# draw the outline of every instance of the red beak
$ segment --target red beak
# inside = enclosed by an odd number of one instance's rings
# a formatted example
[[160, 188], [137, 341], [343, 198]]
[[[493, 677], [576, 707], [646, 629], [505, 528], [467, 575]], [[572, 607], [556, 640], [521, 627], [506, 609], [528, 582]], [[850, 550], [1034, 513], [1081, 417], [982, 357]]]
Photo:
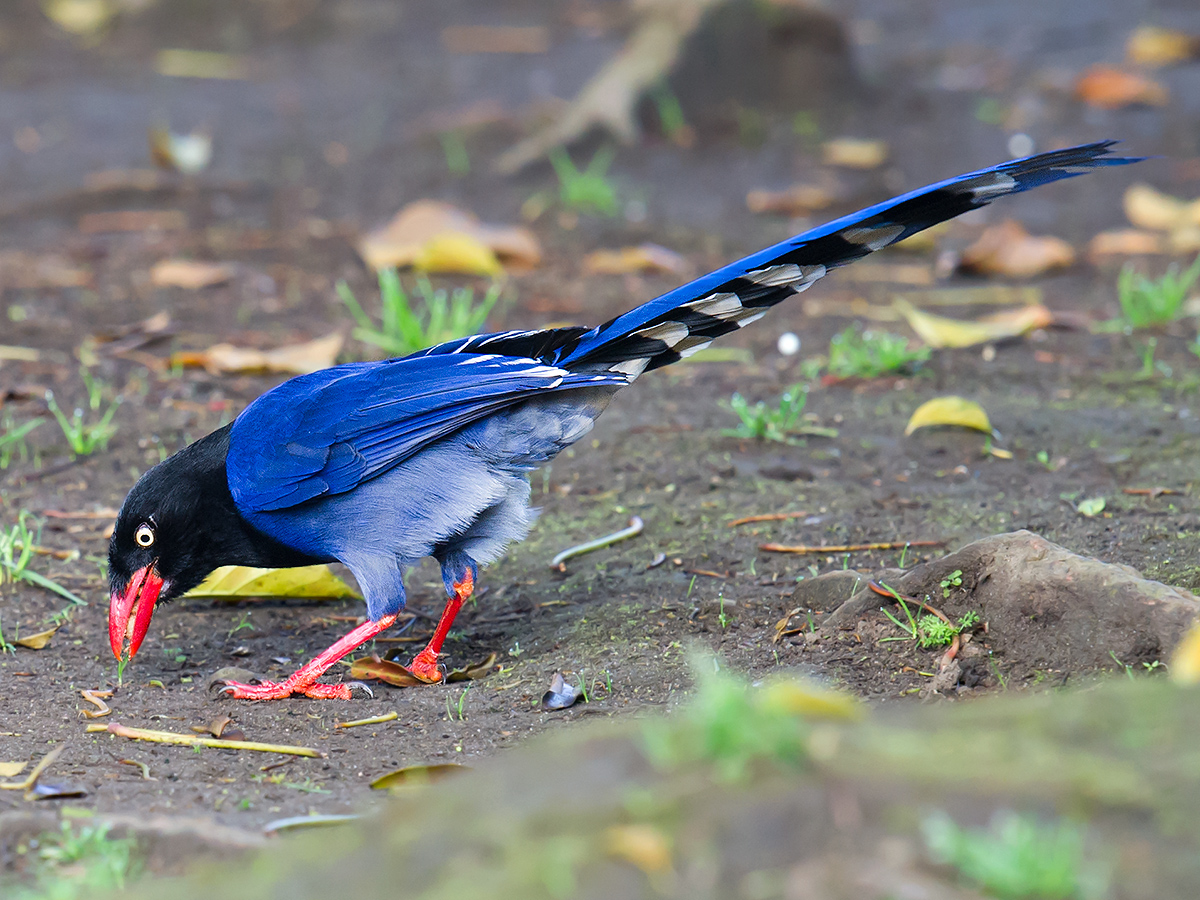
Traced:
[[109, 625], [110, 641], [113, 652], [118, 660], [123, 659], [126, 638], [129, 643], [127, 656], [131, 659], [136, 654], [145, 636], [159, 595], [164, 585], [164, 581], [150, 564], [136, 571], [123, 592], [111, 594]]

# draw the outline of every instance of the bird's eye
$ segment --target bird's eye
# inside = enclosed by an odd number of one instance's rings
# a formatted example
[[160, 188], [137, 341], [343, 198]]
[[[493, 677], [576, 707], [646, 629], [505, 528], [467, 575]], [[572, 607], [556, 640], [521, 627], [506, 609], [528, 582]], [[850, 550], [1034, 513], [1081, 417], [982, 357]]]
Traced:
[[135, 540], [138, 545], [142, 547], [150, 547], [155, 542], [155, 534], [153, 529], [150, 525], [143, 523], [138, 528], [135, 533]]

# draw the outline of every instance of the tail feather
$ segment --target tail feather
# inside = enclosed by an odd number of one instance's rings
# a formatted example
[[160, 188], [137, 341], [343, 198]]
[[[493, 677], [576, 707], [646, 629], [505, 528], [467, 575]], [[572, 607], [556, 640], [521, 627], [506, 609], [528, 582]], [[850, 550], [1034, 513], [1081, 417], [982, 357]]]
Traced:
[[715, 338], [749, 324], [764, 315], [770, 307], [806, 289], [830, 270], [847, 264], [941, 222], [983, 206], [1000, 197], [1085, 173], [1093, 168], [1134, 163], [1143, 158], [1108, 156], [1114, 141], [1105, 141], [1058, 150], [1015, 160], [939, 182], [843, 217], [739, 260], [631, 310], [588, 332], [564, 334], [553, 353], [553, 363], [574, 370], [593, 368], [622, 373], [632, 380], [644, 371], [669, 364], [703, 349]]

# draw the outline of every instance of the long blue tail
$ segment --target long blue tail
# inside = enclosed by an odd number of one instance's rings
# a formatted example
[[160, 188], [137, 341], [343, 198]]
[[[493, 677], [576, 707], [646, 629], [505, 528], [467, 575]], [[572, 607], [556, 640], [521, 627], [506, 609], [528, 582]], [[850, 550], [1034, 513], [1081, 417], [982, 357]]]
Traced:
[[930, 185], [837, 219], [753, 254], [662, 295], [587, 332], [562, 329], [561, 341], [549, 342], [547, 360], [570, 370], [595, 369], [625, 373], [631, 380], [642, 372], [674, 362], [707, 346], [712, 340], [760, 318], [770, 307], [807, 288], [832, 269], [847, 264], [941, 222], [986, 205], [998, 198], [1081, 174], [1093, 168], [1134, 163], [1145, 158], [1108, 156], [1112, 140], [1053, 151], [1011, 161]]

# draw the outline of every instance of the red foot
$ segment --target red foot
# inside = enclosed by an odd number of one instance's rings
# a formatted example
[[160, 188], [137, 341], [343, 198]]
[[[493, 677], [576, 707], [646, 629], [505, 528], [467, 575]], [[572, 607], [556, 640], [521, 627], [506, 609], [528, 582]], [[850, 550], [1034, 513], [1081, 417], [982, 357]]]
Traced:
[[437, 661], [439, 654], [433, 651], [427, 646], [413, 660], [411, 664], [407, 667], [410, 672], [418, 678], [427, 683], [439, 683], [445, 678]]
[[368, 687], [358, 682], [331, 684], [315, 682], [305, 686], [287, 681], [282, 682], [265, 682], [255, 685], [233, 682], [225, 682], [222, 692], [235, 699], [253, 700], [257, 701], [285, 699], [295, 694], [299, 694], [316, 699], [333, 699], [348, 700], [353, 699], [356, 691], [364, 691], [368, 697], [374, 696]]

